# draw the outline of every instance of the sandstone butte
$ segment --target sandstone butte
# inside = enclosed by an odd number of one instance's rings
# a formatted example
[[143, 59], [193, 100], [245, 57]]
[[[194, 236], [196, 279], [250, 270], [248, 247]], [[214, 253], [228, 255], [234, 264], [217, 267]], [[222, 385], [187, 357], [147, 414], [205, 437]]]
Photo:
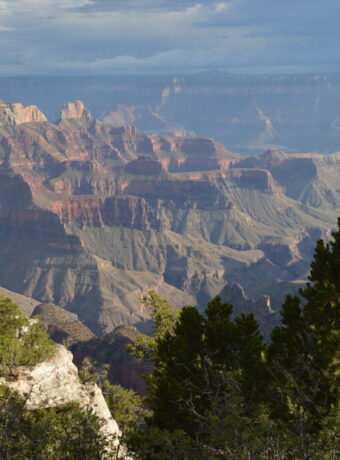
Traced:
[[[57, 305], [71, 312], [97, 336], [112, 332], [117, 326], [132, 325], [142, 329], [148, 324], [149, 313], [138, 299], [150, 289], [155, 289], [175, 305], [194, 304], [201, 306], [231, 283], [239, 283], [250, 297], [258, 298], [264, 294], [271, 296], [273, 310], [277, 309], [286, 293], [294, 291], [305, 280], [316, 239], [328, 235], [340, 213], [340, 189], [338, 182], [340, 167], [340, 154], [319, 155], [314, 153], [292, 154], [271, 150], [254, 157], [230, 152], [221, 144], [211, 139], [186, 136], [146, 135], [133, 126], [113, 126], [95, 120], [81, 101], [64, 104], [58, 123], [49, 122], [37, 107], [0, 102], [0, 286], [35, 299], [40, 303]], [[260, 302], [255, 309], [264, 326], [273, 322], [264, 318], [267, 306]], [[249, 309], [253, 305], [240, 297], [240, 304]]]

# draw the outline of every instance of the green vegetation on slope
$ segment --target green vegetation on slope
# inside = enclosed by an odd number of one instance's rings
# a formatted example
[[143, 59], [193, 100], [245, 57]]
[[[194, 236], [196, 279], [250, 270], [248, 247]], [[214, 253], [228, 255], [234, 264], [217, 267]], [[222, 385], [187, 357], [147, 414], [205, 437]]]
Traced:
[[16, 394], [9, 391], [6, 387], [0, 386], [0, 458], [11, 460], [46, 460], [101, 460], [110, 446], [108, 440], [101, 431], [102, 422], [89, 411], [84, 411], [75, 403], [69, 403], [54, 408], [29, 411], [25, 408], [25, 400]]
[[23, 313], [29, 317], [34, 309], [40, 302], [30, 297], [27, 297], [16, 292], [0, 287], [0, 295], [4, 297], [9, 298], [15, 303], [17, 304]]
[[[111, 441], [103, 429], [104, 422], [92, 413], [91, 409], [85, 410], [80, 407], [78, 403], [68, 403], [53, 408], [32, 410], [28, 410], [25, 405], [26, 399], [12, 391], [4, 385], [0, 385], [0, 458], [11, 460], [47, 460], [102, 460], [111, 446]], [[33, 367], [53, 356], [56, 349], [55, 343], [49, 339], [42, 323], [37, 320], [30, 320], [24, 316], [17, 305], [7, 298], [0, 296], [0, 373], [7, 378], [19, 378], [16, 372], [18, 366]]]
[[34, 366], [40, 362], [52, 357], [55, 351], [55, 345], [48, 337], [42, 324], [37, 321], [30, 321], [21, 311], [18, 306], [9, 299], [1, 296], [0, 299], [0, 371], [3, 375], [8, 373], [17, 366]]

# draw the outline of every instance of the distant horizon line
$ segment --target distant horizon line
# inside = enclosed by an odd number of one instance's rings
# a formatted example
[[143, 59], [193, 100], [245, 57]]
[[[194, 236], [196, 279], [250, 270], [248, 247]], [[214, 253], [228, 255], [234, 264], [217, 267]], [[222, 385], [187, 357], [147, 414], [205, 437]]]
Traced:
[[227, 76], [244, 77], [289, 77], [308, 76], [313, 77], [336, 76], [340, 76], [340, 71], [334, 72], [284, 72], [280, 73], [276, 72], [265, 72], [243, 73], [223, 71], [208, 71], [206, 72], [194, 72], [188, 73], [184, 72], [172, 73], [143, 73], [139, 74], [131, 73], [101, 74], [85, 74], [79, 75], [75, 74], [55, 75], [41, 75], [37, 74], [27, 75], [0, 75], [0, 80], [9, 79], [14, 79], [47, 78], [45, 79], [53, 78], [57, 79], [62, 78], [121, 78], [127, 77], [131, 78], [150, 77], [178, 78], [179, 77], [204, 77], [208, 76], [221, 77]]

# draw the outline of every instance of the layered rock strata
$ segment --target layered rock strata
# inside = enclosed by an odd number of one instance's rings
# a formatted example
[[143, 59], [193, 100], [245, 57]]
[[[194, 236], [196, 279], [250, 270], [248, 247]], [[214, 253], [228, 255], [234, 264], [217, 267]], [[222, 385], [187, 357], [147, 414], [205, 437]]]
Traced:
[[[58, 305], [73, 313], [97, 335], [109, 333], [122, 324], [131, 324], [139, 328], [149, 319], [149, 313], [140, 302], [141, 295], [155, 286], [178, 305], [188, 302], [202, 307], [228, 283], [237, 282], [251, 295], [262, 287], [271, 295], [275, 294], [277, 283], [289, 286], [295, 279], [304, 282], [316, 240], [333, 227], [340, 212], [340, 155], [290, 154], [272, 150], [256, 157], [247, 157], [229, 152], [224, 146], [210, 139], [188, 136], [148, 135], [131, 126], [116, 127], [95, 120], [80, 100], [65, 104], [59, 124], [51, 123], [32, 110], [23, 111], [4, 103], [0, 104], [0, 236], [0, 256], [3, 262], [0, 272], [0, 285], [34, 298], [41, 303]], [[15, 115], [18, 110], [27, 113], [32, 115]]]

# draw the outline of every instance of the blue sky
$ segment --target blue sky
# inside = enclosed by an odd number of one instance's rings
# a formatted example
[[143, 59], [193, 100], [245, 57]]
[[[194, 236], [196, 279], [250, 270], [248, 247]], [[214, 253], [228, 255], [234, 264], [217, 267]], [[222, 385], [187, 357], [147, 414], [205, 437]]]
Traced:
[[224, 0], [220, 1], [164, 0], [0, 0], [0, 75], [103, 75], [126, 74], [175, 74], [216, 70], [239, 73], [261, 73], [340, 72], [340, 0]]

